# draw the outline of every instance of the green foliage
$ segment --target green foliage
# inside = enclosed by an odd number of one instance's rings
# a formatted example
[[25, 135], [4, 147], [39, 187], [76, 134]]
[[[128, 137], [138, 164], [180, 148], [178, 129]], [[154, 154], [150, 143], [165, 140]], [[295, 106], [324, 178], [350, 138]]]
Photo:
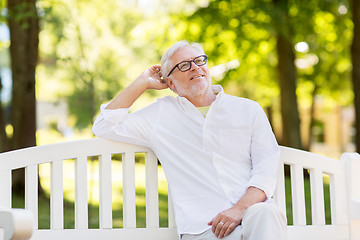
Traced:
[[[206, 8], [200, 8], [191, 16], [182, 18], [182, 21], [187, 22], [182, 35], [191, 41], [195, 41], [203, 43], [205, 50], [209, 57], [209, 64], [214, 65], [225, 64], [222, 74], [214, 77], [217, 82], [223, 85], [229, 93], [254, 99], [260, 101], [264, 107], [271, 105], [278, 93], [276, 73], [273, 68], [276, 63], [276, 58], [274, 54], [275, 42], [272, 38], [270, 25], [271, 17], [266, 11], [266, 9], [271, 2], [265, 1], [261, 3], [267, 7], [259, 8], [255, 2], [251, 1], [211, 1]], [[201, 33], [199, 35], [199, 29], [201, 29]]]
[[7, 4], [7, 0], [0, 0], [0, 25], [2, 22], [6, 22], [7, 16], [7, 7], [6, 9]]
[[[260, 102], [263, 107], [278, 106], [279, 90], [276, 71], [277, 59], [275, 48], [276, 44], [276, 32], [280, 31], [292, 37], [294, 48], [298, 42], [305, 42], [309, 48], [305, 51], [296, 51], [296, 62], [298, 74], [298, 87], [297, 92], [300, 104], [307, 106], [313, 101], [314, 91], [334, 103], [345, 105], [350, 103], [353, 97], [350, 82], [351, 63], [349, 53], [349, 48], [352, 36], [352, 23], [349, 14], [347, 1], [289, 0], [287, 6], [275, 7], [272, 0], [250, 1], [237, 1], [233, 0], [211, 1], [176, 1], [171, 4], [167, 2], [149, 4], [144, 8], [131, 1], [69, 0], [40, 0], [37, 4], [42, 17], [42, 30], [40, 37], [41, 63], [48, 69], [39, 68], [38, 90], [38, 98], [46, 97], [49, 93], [47, 87], [50, 81], [60, 86], [51, 95], [65, 98], [69, 103], [71, 113], [75, 120], [75, 127], [82, 128], [89, 126], [100, 104], [110, 99], [149, 66], [158, 63], [163, 52], [172, 44], [181, 39], [200, 42], [208, 55], [214, 83], [222, 84], [228, 93], [251, 98]], [[287, 9], [286, 14], [280, 8]], [[284, 22], [290, 27], [284, 28]]]
[[[142, 14], [135, 9], [125, 8], [119, 3], [112, 1], [105, 2], [96, 0], [88, 1], [69, 1], [65, 0], [56, 2], [43, 0], [42, 5], [47, 13], [44, 17], [41, 46], [41, 51], [44, 57], [43, 63], [55, 69], [51, 75], [67, 86], [54, 94], [68, 100], [70, 114], [75, 117], [75, 127], [80, 128], [88, 127], [92, 122], [101, 103], [110, 99], [123, 88], [123, 86], [133, 79], [153, 62], [157, 62], [156, 58], [159, 54], [142, 38], [143, 30], [149, 28], [146, 22], [142, 22]], [[141, 57], [145, 55], [149, 58]]]
[[177, 30], [182, 38], [202, 43], [209, 57], [209, 65], [218, 65], [236, 60], [240, 63], [234, 68], [223, 68], [224, 73], [216, 78], [217, 82], [223, 84], [226, 90], [230, 93], [251, 98], [261, 102], [264, 107], [273, 105], [278, 98], [277, 74], [274, 68], [278, 62], [275, 53], [275, 44], [276, 32], [280, 31], [294, 40], [293, 44], [304, 42], [309, 46], [307, 52], [296, 52], [296, 62], [298, 73], [298, 97], [301, 104], [308, 105], [312, 100], [314, 87], [318, 89], [317, 93], [328, 99], [332, 99], [343, 105], [349, 104], [352, 100], [350, 81], [351, 64], [349, 52], [352, 35], [352, 23], [350, 17], [344, 10], [348, 8], [346, 1], [320, 1], [312, 0], [302, 1], [294, 0], [288, 1], [288, 5], [276, 7], [271, 0], [253, 1], [242, 1], [225, 0], [221, 1], [210, 1], [208, 6], [199, 8], [191, 15], [172, 16], [177, 23]]
[[[350, 51], [350, 47], [352, 36], [352, 23], [348, 14], [340, 14], [339, 7], [345, 6], [343, 1], [336, 1], [326, 4], [316, 1], [312, 1], [309, 7], [301, 5], [309, 15], [305, 16], [299, 10], [293, 17], [301, 21], [294, 22], [297, 33], [294, 38], [296, 42], [306, 42], [309, 46], [309, 50], [305, 52], [297, 52], [297, 61], [304, 61], [304, 65], [298, 63], [299, 83], [299, 87], [302, 88], [308, 84], [312, 85], [312, 91], [315, 87], [319, 89], [318, 93], [326, 98], [344, 105], [350, 104], [352, 100], [350, 77], [351, 72]], [[311, 94], [307, 92], [308, 95], [302, 95], [303, 100]], [[302, 26], [303, 21], [306, 25]]]

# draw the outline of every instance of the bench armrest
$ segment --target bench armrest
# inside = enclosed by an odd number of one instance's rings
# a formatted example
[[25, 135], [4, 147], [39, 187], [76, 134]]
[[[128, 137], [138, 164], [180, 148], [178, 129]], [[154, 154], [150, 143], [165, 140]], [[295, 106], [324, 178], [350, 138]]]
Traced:
[[360, 220], [360, 199], [351, 199], [350, 202], [350, 218], [353, 219]]
[[349, 212], [350, 218], [351, 219], [356, 220], [360, 220], [360, 190], [358, 185], [360, 181], [360, 174], [359, 176], [360, 168], [360, 155], [357, 153], [345, 153], [341, 155], [341, 160], [345, 163], [348, 185]]
[[32, 213], [28, 210], [22, 209], [0, 209], [0, 229], [3, 229], [3, 240], [25, 240], [29, 239], [32, 235], [34, 228], [33, 217]]

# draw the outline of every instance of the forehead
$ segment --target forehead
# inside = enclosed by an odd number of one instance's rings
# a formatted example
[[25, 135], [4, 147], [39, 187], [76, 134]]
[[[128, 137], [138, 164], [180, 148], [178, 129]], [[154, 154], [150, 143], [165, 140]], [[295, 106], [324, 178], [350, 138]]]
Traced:
[[194, 48], [190, 47], [185, 47], [178, 49], [170, 58], [172, 62], [173, 63], [175, 64], [180, 62], [183, 61], [192, 59], [198, 56], [203, 54], [202, 52]]

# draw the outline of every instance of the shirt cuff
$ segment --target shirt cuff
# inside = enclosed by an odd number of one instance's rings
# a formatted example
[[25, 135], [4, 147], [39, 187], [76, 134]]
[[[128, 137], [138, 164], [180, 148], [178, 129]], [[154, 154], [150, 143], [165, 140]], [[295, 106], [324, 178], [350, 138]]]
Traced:
[[129, 111], [129, 108], [110, 109], [106, 109], [109, 103], [105, 104], [102, 104], [100, 108], [101, 112], [101, 114], [105, 120], [114, 124], [115, 124], [119, 123], [123, 121], [127, 115]]
[[267, 198], [267, 201], [271, 199], [273, 197], [275, 186], [276, 180], [271, 177], [262, 176], [257, 175], [259, 176], [254, 176], [251, 178], [247, 187], [255, 187], [263, 191], [264, 191], [265, 194]]

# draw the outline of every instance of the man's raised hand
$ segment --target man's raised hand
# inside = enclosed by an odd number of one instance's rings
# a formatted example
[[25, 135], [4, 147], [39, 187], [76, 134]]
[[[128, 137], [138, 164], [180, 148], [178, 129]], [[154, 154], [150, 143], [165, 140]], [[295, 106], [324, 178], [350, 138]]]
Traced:
[[143, 81], [144, 81], [147, 87], [145, 88], [150, 89], [154, 89], [159, 90], [168, 88], [168, 86], [165, 80], [162, 78], [161, 73], [161, 66], [159, 65], [153, 65], [153, 66], [143, 72], [138, 78], [138, 80]]

